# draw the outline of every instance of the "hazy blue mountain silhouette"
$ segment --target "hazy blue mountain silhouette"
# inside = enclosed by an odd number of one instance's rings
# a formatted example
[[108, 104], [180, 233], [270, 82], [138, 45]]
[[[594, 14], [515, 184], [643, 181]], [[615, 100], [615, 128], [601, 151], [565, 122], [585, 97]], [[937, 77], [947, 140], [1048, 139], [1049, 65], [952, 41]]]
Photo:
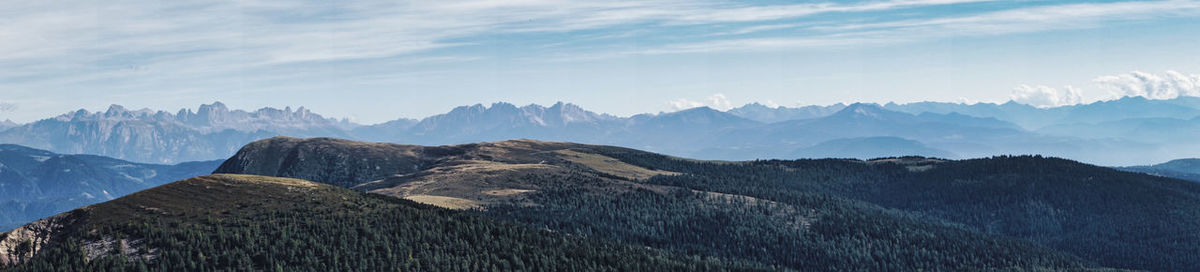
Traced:
[[[95, 154], [139, 162], [164, 163], [224, 158], [249, 141], [275, 136], [330, 137], [424, 145], [442, 145], [524, 138], [624, 146], [675, 155], [709, 159], [735, 160], [769, 158], [794, 158], [796, 151], [834, 140], [880, 137], [901, 138], [964, 158], [1008, 154], [1039, 154], [1065, 157], [1103, 165], [1134, 165], [1200, 155], [1200, 142], [1191, 139], [1200, 133], [1200, 98], [1190, 97], [1162, 100], [1129, 97], [1117, 100], [1053, 108], [1038, 108], [1013, 102], [967, 104], [935, 102], [809, 106], [797, 108], [767, 106], [755, 103], [725, 111], [704, 107], [668, 112], [621, 117], [589, 111], [570, 103], [559, 102], [548, 107], [534, 104], [519, 107], [509, 103], [479, 104], [458, 107], [446, 112], [417, 120], [404, 118], [368, 126], [323, 117], [304, 108], [264, 109], [253, 111], [231, 110], [219, 102], [173, 113], [147, 110], [131, 111], [115, 105], [105, 112], [78, 111], [0, 131], [0, 143], [20, 144], [62, 153]], [[891, 149], [905, 150], [911, 147], [911, 142]]]
[[206, 174], [220, 165], [220, 160], [165, 165], [136, 163], [93, 155], [64, 155], [17, 145], [1, 144], [0, 149], [0, 229], [7, 229], [16, 225], [86, 205], [110, 200], [131, 193], [183, 178]]
[[951, 159], [959, 157], [950, 152], [926, 146], [920, 142], [897, 137], [865, 137], [863, 138], [851, 138], [826, 141], [813, 146], [800, 149], [794, 152], [795, 158], [839, 158], [870, 159], [886, 157], [917, 156]]
[[770, 123], [791, 120], [809, 119], [823, 117], [830, 115], [848, 106], [842, 103], [826, 106], [807, 106], [795, 108], [783, 107], [771, 107], [758, 103], [752, 103], [746, 105], [728, 110], [727, 112], [740, 117], [765, 123]]
[[1121, 167], [1122, 170], [1145, 173], [1155, 175], [1182, 179], [1200, 182], [1200, 158], [1190, 158], [1188, 159], [1178, 159], [1159, 164], [1142, 166]]
[[223, 103], [217, 102], [212, 104], [202, 105], [194, 112], [189, 109], [181, 110], [175, 114], [163, 111], [138, 110], [132, 111], [118, 105], [112, 105], [107, 111], [94, 113], [81, 110], [0, 131], [0, 143], [18, 144], [68, 154], [93, 154], [140, 162], [163, 163], [219, 159], [224, 158], [246, 143], [258, 139], [279, 135], [349, 137], [344, 128], [353, 127], [346, 122], [325, 118], [302, 107], [294, 111], [290, 108], [283, 109], [265, 108], [250, 112], [239, 110], [229, 110]]

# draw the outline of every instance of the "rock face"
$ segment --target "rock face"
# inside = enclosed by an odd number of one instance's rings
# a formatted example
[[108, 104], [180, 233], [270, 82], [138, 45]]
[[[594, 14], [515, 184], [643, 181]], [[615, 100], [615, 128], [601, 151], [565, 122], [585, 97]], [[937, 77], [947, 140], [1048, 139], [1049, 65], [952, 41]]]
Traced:
[[52, 243], [59, 242], [60, 235], [64, 229], [80, 220], [82, 214], [78, 212], [70, 212], [56, 215], [33, 222], [0, 234], [0, 267], [21, 263], [28, 260]]
[[109, 200], [134, 192], [160, 185], [178, 179], [208, 173], [218, 165], [220, 161], [194, 162], [171, 165], [144, 164], [91, 155], [64, 155], [37, 149], [8, 144], [0, 146], [0, 229], [7, 229], [20, 224], [82, 206]]

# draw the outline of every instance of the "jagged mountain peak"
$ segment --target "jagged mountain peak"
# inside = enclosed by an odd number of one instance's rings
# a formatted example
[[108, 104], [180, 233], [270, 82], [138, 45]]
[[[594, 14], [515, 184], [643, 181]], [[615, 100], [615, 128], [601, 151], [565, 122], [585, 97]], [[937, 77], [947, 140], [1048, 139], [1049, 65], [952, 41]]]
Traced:
[[116, 104], [111, 104], [106, 112], [106, 114], [118, 114], [126, 112], [128, 112], [128, 110], [124, 107], [120, 105]]
[[496, 102], [487, 107], [482, 104], [456, 107], [448, 113], [436, 115], [423, 119], [414, 127], [420, 130], [431, 130], [456, 126], [470, 126], [478, 128], [478, 126], [497, 127], [552, 127], [563, 126], [573, 123], [585, 123], [609, 120], [614, 118], [588, 111], [576, 105], [563, 102], [556, 103], [549, 107], [533, 104], [518, 107], [513, 104], [505, 102]]
[[683, 129], [704, 129], [713, 128], [710, 126], [725, 127], [738, 127], [759, 124], [759, 122], [721, 111], [705, 106], [665, 113], [661, 113], [656, 115], [642, 115], [634, 116], [633, 119], [638, 123], [662, 127], [673, 127]]
[[664, 115], [685, 114], [714, 114], [722, 112], [716, 109], [706, 106], [702, 106], [700, 107], [695, 107], [681, 110], [664, 114]]
[[214, 101], [213, 103], [209, 104], [203, 104], [199, 106], [198, 112], [205, 112], [209, 111], [224, 112], [229, 111], [226, 105], [223, 103], [219, 101]]
[[885, 119], [900, 115], [908, 115], [903, 113], [888, 110], [877, 104], [871, 103], [854, 103], [847, 106], [841, 110], [833, 114], [832, 117], [839, 117], [843, 118], [847, 117], [856, 118]]
[[782, 107], [783, 106], [778, 106], [772, 107], [762, 104], [758, 102], [754, 102], [743, 105], [739, 108], [748, 109], [752, 108], [763, 109], [777, 109]]

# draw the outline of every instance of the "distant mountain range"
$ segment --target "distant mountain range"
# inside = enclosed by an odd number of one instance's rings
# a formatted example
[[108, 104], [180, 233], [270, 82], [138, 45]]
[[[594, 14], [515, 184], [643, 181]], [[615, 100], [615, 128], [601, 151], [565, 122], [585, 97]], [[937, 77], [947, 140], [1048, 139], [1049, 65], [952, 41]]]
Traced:
[[1159, 164], [1142, 166], [1119, 167], [1119, 169], [1128, 171], [1145, 173], [1153, 175], [1175, 178], [1200, 182], [1200, 159], [1194, 158], [1188, 159], [1179, 159]]
[[501, 103], [457, 107], [448, 112], [417, 120], [403, 118], [371, 126], [323, 117], [304, 108], [260, 109], [255, 111], [229, 110], [219, 102], [173, 113], [147, 110], [131, 111], [115, 105], [104, 112], [93, 113], [82, 110], [27, 124], [0, 125], [0, 143], [20, 144], [62, 153], [96, 154], [132, 161], [158, 163], [219, 159], [227, 157], [243, 144], [271, 136], [330, 137], [409, 144], [440, 145], [523, 138], [624, 146], [685, 157], [728, 160], [812, 157], [855, 157], [925, 155], [952, 158], [967, 158], [1006, 154], [1040, 154], [1070, 158], [1103, 165], [1137, 165], [1179, 158], [1200, 156], [1200, 142], [1190, 139], [1200, 134], [1200, 98], [1187, 96], [1164, 101], [1132, 97], [1117, 100], [1051, 108], [1038, 108], [1013, 102], [966, 104], [931, 102], [880, 105], [860, 103], [792, 108], [750, 104], [725, 111], [702, 107], [673, 112], [622, 117], [588, 111], [578, 106], [560, 102], [550, 106]]
[[121, 196], [183, 178], [209, 173], [219, 165], [220, 161], [193, 162], [170, 165], [142, 164], [93, 155], [64, 155], [16, 145], [2, 144], [0, 148], [0, 229], [8, 229], [17, 225], [89, 204], [111, 200]]
[[14, 122], [6, 119], [7, 120], [0, 121], [0, 131], [6, 130], [10, 128], [20, 126], [20, 124]]
[[0, 143], [18, 144], [66, 154], [92, 154], [145, 163], [172, 163], [186, 161], [213, 160], [226, 157], [246, 143], [258, 139], [280, 135], [331, 136], [347, 136], [346, 129], [353, 127], [347, 123], [324, 118], [301, 107], [294, 111], [289, 108], [282, 110], [266, 108], [251, 112], [239, 110], [229, 110], [224, 104], [219, 102], [208, 105], [201, 105], [197, 111], [181, 110], [174, 114], [163, 111], [140, 110], [132, 111], [115, 104], [103, 112], [91, 112], [81, 110], [0, 131]]

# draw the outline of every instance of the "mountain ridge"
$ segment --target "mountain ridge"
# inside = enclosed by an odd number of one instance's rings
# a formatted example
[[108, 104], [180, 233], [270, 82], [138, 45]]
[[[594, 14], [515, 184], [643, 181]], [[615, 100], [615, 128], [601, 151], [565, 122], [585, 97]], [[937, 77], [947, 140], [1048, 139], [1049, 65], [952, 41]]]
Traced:
[[108, 200], [182, 178], [209, 173], [219, 165], [220, 161], [188, 162], [170, 165], [141, 164], [93, 155], [65, 155], [18, 145], [0, 144], [0, 200], [0, 229], [7, 229], [23, 223], [86, 205]]
[[[1200, 183], [1125, 172], [1063, 159], [1037, 156], [1008, 156], [963, 160], [950, 160], [908, 157], [865, 160], [845, 159], [728, 161], [702, 161], [676, 158], [627, 148], [557, 142], [517, 140], [445, 146], [409, 146], [328, 139], [273, 138], [262, 142], [289, 142], [295, 145], [256, 145], [241, 152], [216, 172], [300, 177], [454, 209], [460, 209], [558, 231], [600, 237], [671, 250], [688, 249], [726, 258], [741, 258], [800, 269], [800, 264], [777, 252], [794, 252], [802, 247], [819, 256], [840, 256], [822, 246], [806, 247], [806, 241], [838, 240], [845, 233], [875, 237], [867, 226], [890, 226], [882, 229], [894, 234], [918, 229], [957, 241], [999, 239], [1017, 239], [1053, 249], [1039, 254], [1062, 253], [1107, 267], [1156, 270], [1189, 270], [1200, 265], [1187, 256], [1195, 244], [1178, 242], [1162, 248], [1157, 237], [1200, 241], [1200, 236], [1179, 233], [1200, 223], [1200, 216], [1142, 216], [1181, 213], [1200, 208]], [[904, 246], [869, 239], [856, 241], [899, 251], [889, 251], [898, 270], [913, 270]], [[242, 163], [279, 156], [292, 153], [307, 158], [285, 167], [254, 168]], [[1013, 244], [1014, 252], [1034, 252], [1038, 249]], [[747, 237], [796, 243], [763, 244]], [[267, 146], [286, 147], [275, 151], [260, 150]], [[989, 251], [984, 246], [961, 253]], [[903, 234], [890, 241], [911, 241]], [[724, 236], [743, 228], [749, 233]], [[383, 150], [368, 150], [377, 145], [387, 145]], [[941, 243], [926, 236], [921, 241]], [[766, 253], [745, 248], [767, 248]], [[944, 250], [939, 245], [923, 250]]]
[[543, 231], [473, 215], [433, 208], [408, 201], [359, 193], [346, 189], [298, 179], [244, 175], [207, 175], [177, 181], [117, 199], [71, 211], [0, 235], [0, 269], [12, 264], [17, 271], [63, 269], [77, 271], [100, 271], [149, 269], [176, 271], [200, 270], [361, 271], [398, 270], [471, 270], [535, 268], [558, 270], [754, 270], [753, 266], [726, 264], [613, 243]]
[[1159, 176], [1169, 177], [1193, 181], [1200, 182], [1200, 158], [1190, 158], [1188, 159], [1178, 159], [1158, 164], [1150, 165], [1122, 167], [1116, 168], [1122, 170], [1149, 174]]
[[[326, 138], [298, 138], [276, 137], [249, 145], [214, 172], [296, 177], [453, 209], [472, 211], [491, 217], [525, 223], [537, 228], [548, 228], [554, 231], [627, 242], [675, 252], [702, 252], [721, 259], [742, 259], [800, 270], [805, 262], [831, 262], [844, 269], [882, 265], [875, 262], [852, 264], [827, 248], [810, 248], [816, 255], [795, 260], [796, 244], [765, 245], [748, 235], [731, 237], [709, 235], [742, 229], [784, 234], [763, 239], [774, 241], [780, 239], [841, 239], [842, 232], [825, 232], [822, 221], [838, 221], [823, 212], [830, 205], [843, 208], [838, 214], [875, 218], [909, 228], [917, 228], [1011, 247], [1013, 252], [997, 254], [993, 259], [970, 263], [984, 267], [1002, 264], [1029, 267], [1008, 262], [1015, 256], [1051, 267], [1075, 267], [1074, 260], [1032, 245], [934, 223], [895, 218], [855, 204], [804, 204], [768, 197], [716, 191], [653, 182], [656, 178], [693, 176], [699, 173], [636, 164], [627, 158], [659, 155], [622, 147], [528, 140], [513, 140], [444, 146], [419, 146], [359, 142]], [[886, 253], [901, 260], [894, 267], [955, 267], [944, 260], [908, 254], [905, 249]], [[877, 240], [866, 242], [892, 248], [905, 248], [913, 237], [892, 237], [904, 242]], [[536, 218], [611, 218], [618, 221], [541, 222]], [[940, 242], [916, 247], [952, 255]], [[279, 168], [273, 158], [290, 153], [305, 160], [288, 160]], [[652, 221], [671, 227], [659, 230], [646, 230], [644, 225]], [[798, 233], [831, 236], [826, 238], [801, 238]], [[614, 225], [592, 225], [586, 222], [627, 222]], [[990, 252], [994, 249], [981, 245], [972, 249]], [[758, 247], [769, 249], [764, 253], [745, 253], [760, 251], [748, 249]], [[746, 214], [765, 214], [752, 221]], [[1039, 252], [1040, 257], [1032, 257], [1026, 252]], [[939, 265], [922, 266], [922, 260]], [[724, 162], [734, 166], [747, 162]], [[598, 215], [583, 211], [605, 211]], [[666, 156], [660, 158], [671, 161], [677, 160]]]
[[[1200, 145], [1179, 138], [1200, 130], [1200, 107], [1200, 99], [1183, 97], [1172, 100], [1126, 99], [1082, 105], [1041, 109], [1011, 102], [1002, 104], [961, 104], [926, 102], [899, 104], [857, 103], [805, 108], [769, 107], [756, 103], [725, 111], [702, 107], [677, 111], [621, 117], [588, 111], [572, 103], [559, 102], [547, 107], [535, 104], [523, 106], [500, 102], [457, 107], [449, 112], [420, 119], [400, 119], [373, 125], [362, 125], [325, 118], [304, 108], [262, 109], [255, 111], [229, 110], [223, 103], [204, 104], [197, 110], [186, 109], [174, 114], [163, 111], [130, 110], [115, 105], [100, 113], [82, 110], [0, 131], [0, 143], [15, 143], [63, 153], [88, 153], [141, 162], [162, 163], [226, 158], [244, 144], [271, 136], [330, 137], [424, 145], [460, 144], [522, 138], [625, 146], [686, 157], [731, 160], [791, 158], [789, 152], [832, 140], [871, 137], [900, 137], [968, 158], [1008, 154], [1037, 154], [1065, 157], [1106, 165], [1138, 165], [1200, 154]], [[1124, 153], [1129, 156], [1109, 156], [1098, 149]], [[913, 155], [897, 153], [888, 156]]]

